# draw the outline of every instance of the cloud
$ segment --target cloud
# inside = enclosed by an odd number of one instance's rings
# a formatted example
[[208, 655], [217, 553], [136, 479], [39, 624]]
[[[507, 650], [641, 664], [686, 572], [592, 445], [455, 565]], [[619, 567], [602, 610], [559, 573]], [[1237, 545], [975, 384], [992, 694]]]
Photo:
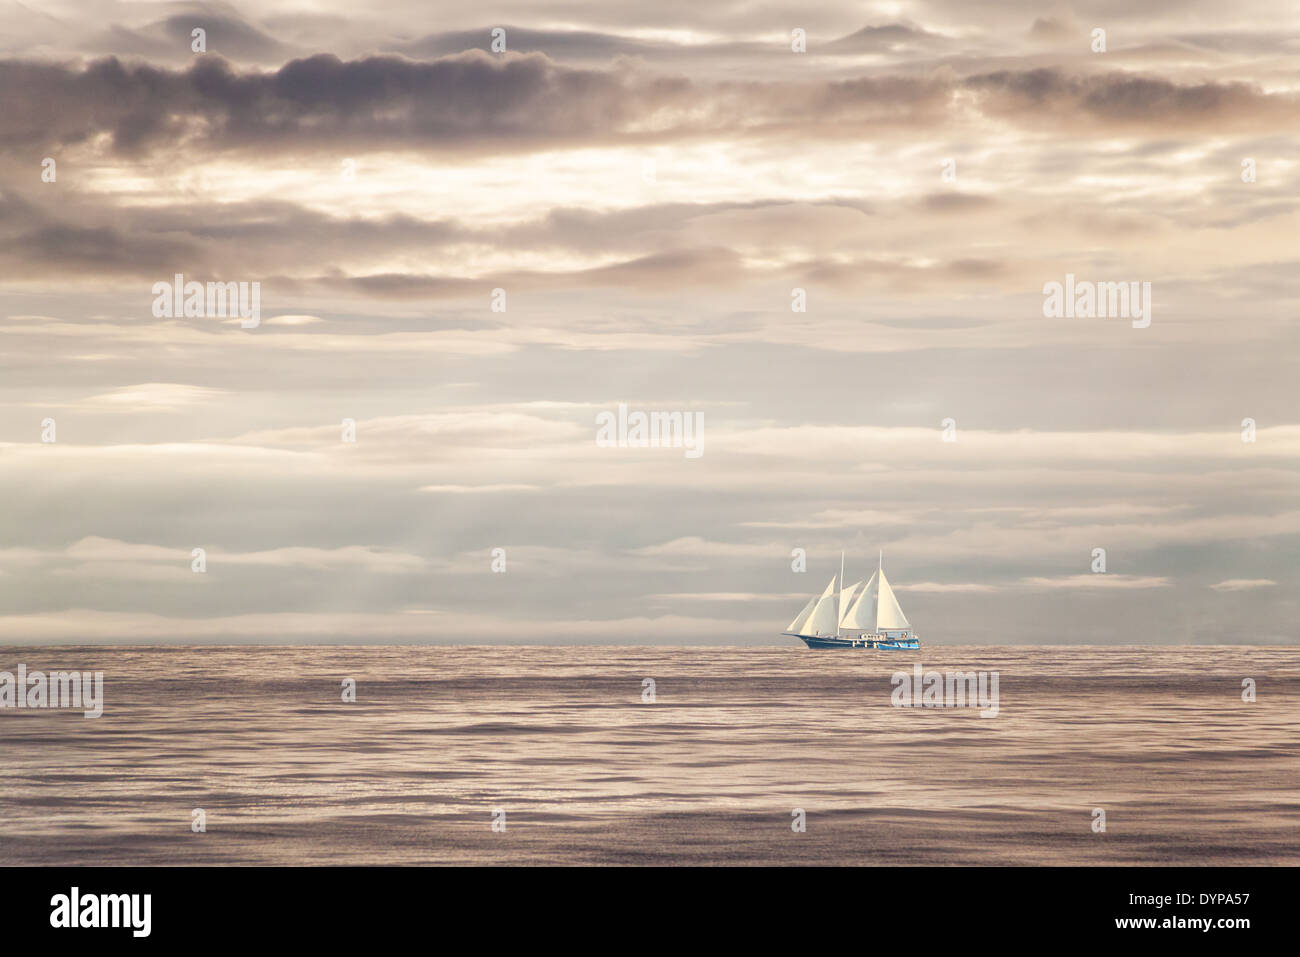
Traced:
[[153, 382], [119, 388], [103, 394], [91, 396], [79, 403], [77, 407], [88, 410], [130, 412], [148, 411], [159, 412], [175, 412], [190, 406], [212, 402], [227, 394], [224, 390], [177, 383], [161, 383]]
[[1077, 40], [1083, 33], [1071, 14], [1067, 11], [1064, 15], [1040, 17], [1035, 18], [1029, 30], [1029, 35], [1032, 39], [1044, 41], [1060, 41], [1071, 38]]
[[766, 594], [762, 593], [740, 592], [688, 593], [679, 592], [655, 594], [647, 596], [652, 599], [671, 601], [751, 602], [804, 600], [807, 596], [798, 592]]
[[1229, 579], [1208, 586], [1217, 591], [1240, 591], [1275, 586], [1277, 582], [1270, 579]]
[[815, 529], [843, 528], [860, 525], [873, 527], [907, 525], [913, 519], [906, 513], [865, 510], [826, 509], [804, 518], [797, 518], [787, 521], [750, 521], [742, 523], [745, 527], [772, 528], [792, 528]]
[[[674, 45], [664, 41], [648, 41], [616, 34], [577, 30], [540, 30], [506, 24], [498, 26], [505, 31], [505, 37], [509, 50], [516, 53], [536, 53], [566, 61], [640, 56], [649, 57], [671, 53]], [[485, 25], [477, 29], [430, 34], [416, 40], [394, 45], [394, 51], [409, 57], [420, 59], [453, 55], [469, 50], [488, 49], [492, 40], [492, 28]]]
[[83, 49], [95, 52], [110, 50], [120, 55], [125, 54], [172, 60], [184, 60], [192, 56], [193, 30], [200, 27], [206, 31], [205, 49], [210, 53], [234, 59], [260, 61], [282, 60], [293, 52], [291, 48], [230, 11], [217, 12], [202, 5], [192, 5], [190, 12], [180, 13], [136, 28], [114, 23], [107, 29], [86, 37], [79, 46]]
[[899, 22], [865, 27], [830, 43], [824, 47], [814, 46], [814, 51], [819, 52], [823, 49], [833, 53], [870, 53], [889, 52], [896, 53], [938, 49], [951, 46], [951, 39], [913, 24]]
[[[421, 556], [374, 546], [349, 545], [332, 548], [289, 546], [265, 550], [240, 552], [211, 547], [204, 549], [211, 572], [220, 566], [264, 566], [268, 567], [322, 569], [351, 566], [378, 573], [396, 573], [417, 572], [427, 565]], [[89, 535], [62, 549], [0, 549], [0, 559], [27, 563], [63, 561], [94, 564], [102, 569], [116, 568], [119, 575], [128, 577], [138, 571], [138, 566], [153, 564], [175, 564], [191, 575], [192, 545], [173, 547], [124, 541]]]
[[507, 483], [498, 483], [474, 486], [459, 484], [430, 485], [420, 487], [419, 491], [430, 493], [455, 495], [466, 494], [491, 494], [539, 490], [541, 486], [522, 483], [511, 484]]
[[1093, 134], [1158, 129], [1169, 131], [1225, 131], [1270, 128], [1294, 131], [1300, 127], [1297, 110], [1300, 100], [1294, 93], [1269, 94], [1256, 84], [1212, 81], [1181, 84], [1163, 78], [1116, 72], [1090, 76], [1076, 76], [1051, 67], [1030, 70], [1000, 71], [965, 78], [962, 85], [979, 95], [979, 109], [989, 115], [1022, 124], [1034, 120], [1050, 123], [1054, 128]]
[[989, 593], [1003, 590], [1001, 586], [988, 583], [955, 583], [915, 582], [917, 583], [899, 584], [893, 585], [894, 589], [901, 592], [926, 592], [942, 594], [947, 593], [969, 593], [978, 594]]
[[448, 627], [454, 628], [459, 643], [549, 644], [574, 642], [635, 644], [656, 636], [661, 639], [681, 635], [718, 641], [734, 634], [735, 623], [725, 620], [673, 615], [526, 622], [487, 614], [456, 614], [452, 625], [445, 609], [419, 609], [417, 615], [322, 612], [287, 612], [216, 616], [203, 618], [76, 608], [54, 612], [0, 616], [0, 641], [31, 643], [98, 643], [151, 644], [179, 642], [212, 643], [287, 643], [378, 644], [427, 641], [446, 636]]
[[668, 557], [699, 558], [751, 558], [762, 554], [773, 555], [789, 554], [789, 548], [778, 544], [744, 544], [710, 541], [698, 536], [687, 536], [655, 545], [642, 547], [634, 550], [635, 554], [653, 558]]
[[349, 60], [323, 53], [291, 60], [274, 72], [241, 71], [214, 53], [199, 58], [185, 71], [126, 62], [107, 56], [80, 68], [12, 60], [0, 61], [0, 86], [24, 90], [0, 119], [0, 138], [12, 153], [76, 146], [106, 135], [114, 153], [131, 157], [184, 144], [188, 150], [326, 150], [346, 155], [379, 150], [439, 148], [485, 152], [629, 141], [669, 141], [683, 136], [765, 133], [787, 137], [800, 129], [839, 139], [856, 125], [869, 124], [877, 131], [951, 128], [984, 115], [1038, 129], [1044, 121], [1084, 136], [1130, 129], [1295, 131], [1297, 96], [1242, 82], [1176, 83], [1163, 78], [1116, 72], [1078, 76], [1053, 68], [1002, 70], [960, 78], [947, 70], [924, 75], [878, 75], [780, 82], [705, 80], [650, 72], [622, 64], [596, 70], [563, 65], [540, 53], [492, 55], [478, 49], [426, 61], [380, 54]]
[[293, 60], [273, 73], [239, 72], [218, 55], [204, 55], [185, 71], [123, 63], [114, 56], [94, 61], [83, 70], [17, 61], [0, 61], [0, 85], [27, 91], [0, 120], [0, 136], [15, 149], [21, 140], [43, 149], [81, 143], [99, 134], [109, 135], [114, 152], [130, 155], [182, 142], [217, 150], [248, 147], [263, 149], [343, 148], [349, 151], [400, 146], [531, 141], [542, 144], [655, 123], [659, 111], [685, 106], [691, 85], [683, 79], [640, 79], [625, 72], [579, 70], [560, 66], [539, 53], [496, 58], [477, 50], [424, 63], [393, 56], [373, 56], [347, 62], [327, 53]]
[[297, 315], [289, 314], [269, 317], [261, 321], [264, 325], [297, 327], [324, 322], [320, 317], [308, 315]]
[[1083, 588], [1092, 589], [1142, 589], [1168, 587], [1172, 582], [1165, 576], [1133, 576], [1110, 573], [1098, 574], [1085, 574], [1057, 577], [1028, 577], [1022, 580], [1023, 584], [1034, 588], [1065, 589]]

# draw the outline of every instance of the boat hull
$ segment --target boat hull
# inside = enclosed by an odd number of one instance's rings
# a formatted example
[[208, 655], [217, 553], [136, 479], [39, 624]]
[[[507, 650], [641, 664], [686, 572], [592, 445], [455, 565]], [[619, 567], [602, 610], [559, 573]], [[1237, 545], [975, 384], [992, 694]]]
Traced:
[[797, 635], [809, 648], [822, 649], [864, 649], [887, 650], [915, 650], [920, 648], [919, 640], [915, 638], [885, 639], [873, 638], [844, 638], [827, 636], [815, 637]]

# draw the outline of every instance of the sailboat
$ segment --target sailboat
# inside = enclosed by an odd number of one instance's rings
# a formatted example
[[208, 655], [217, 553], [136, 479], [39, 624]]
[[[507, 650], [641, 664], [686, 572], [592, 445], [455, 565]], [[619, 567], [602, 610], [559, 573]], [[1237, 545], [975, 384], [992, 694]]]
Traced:
[[821, 595], [810, 600], [784, 634], [800, 638], [809, 648], [856, 648], [889, 650], [918, 649], [920, 644], [903, 612], [883, 571], [883, 554], [882, 550], [877, 570], [866, 583], [859, 582], [844, 588], [843, 554], [839, 577], [833, 576]]

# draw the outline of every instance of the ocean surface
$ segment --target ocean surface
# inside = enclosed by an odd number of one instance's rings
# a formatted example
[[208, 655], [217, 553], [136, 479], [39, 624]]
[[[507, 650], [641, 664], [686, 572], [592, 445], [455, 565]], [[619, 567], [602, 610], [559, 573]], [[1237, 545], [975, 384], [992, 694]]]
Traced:
[[[812, 651], [793, 646], [748, 648], [327, 646], [129, 648], [79, 647], [0, 648], [0, 669], [103, 671], [105, 708], [98, 720], [70, 711], [0, 709], [0, 864], [819, 864], [1300, 864], [1300, 652], [1280, 647], [925, 647], [919, 652]], [[892, 707], [890, 675], [919, 663], [927, 670], [999, 672], [999, 714], [985, 719], [973, 708]], [[1257, 701], [1242, 701], [1244, 678], [1255, 679]], [[342, 701], [341, 684], [355, 679], [356, 702]], [[204, 810], [206, 832], [192, 831], [195, 808]], [[654, 702], [642, 701], [645, 678], [654, 679]], [[1105, 812], [1105, 832], [1095, 830], [1095, 808]], [[806, 831], [792, 829], [801, 808]]]

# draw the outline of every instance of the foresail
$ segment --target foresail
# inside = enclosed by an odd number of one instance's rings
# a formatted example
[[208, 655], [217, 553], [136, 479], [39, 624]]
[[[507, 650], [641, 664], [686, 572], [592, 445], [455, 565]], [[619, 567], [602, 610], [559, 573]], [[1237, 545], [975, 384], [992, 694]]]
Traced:
[[787, 633], [798, 634], [806, 621], [810, 616], [818, 601], [816, 597], [810, 599], [801, 611], [787, 628]]

